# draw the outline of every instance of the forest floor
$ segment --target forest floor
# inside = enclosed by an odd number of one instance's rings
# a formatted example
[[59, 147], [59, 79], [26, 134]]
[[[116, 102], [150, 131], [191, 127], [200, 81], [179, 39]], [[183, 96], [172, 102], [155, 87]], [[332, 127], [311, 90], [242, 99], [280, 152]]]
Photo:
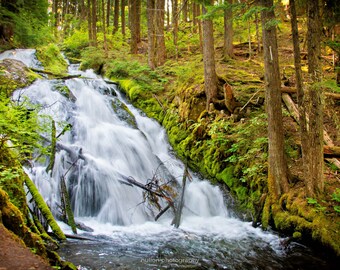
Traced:
[[53, 269], [49, 264], [40, 257], [32, 253], [30, 249], [25, 246], [19, 238], [10, 232], [0, 223], [0, 270], [14, 270], [12, 269], [21, 270], [33, 270], [37, 269], [42, 270], [46, 270]]

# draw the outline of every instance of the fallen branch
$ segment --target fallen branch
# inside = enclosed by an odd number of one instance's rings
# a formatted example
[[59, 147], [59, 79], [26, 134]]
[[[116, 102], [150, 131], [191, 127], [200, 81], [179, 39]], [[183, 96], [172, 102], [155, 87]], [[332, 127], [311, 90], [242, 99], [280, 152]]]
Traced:
[[174, 206], [169, 203], [165, 208], [163, 208], [155, 218], [155, 221], [157, 221], [166, 211], [172, 207]]
[[72, 239], [87, 241], [96, 241], [96, 239], [86, 237], [82, 236], [69, 234], [65, 234], [66, 237]]
[[258, 91], [254, 93], [244, 106], [240, 109], [240, 113], [251, 101], [262, 89], [259, 89]]

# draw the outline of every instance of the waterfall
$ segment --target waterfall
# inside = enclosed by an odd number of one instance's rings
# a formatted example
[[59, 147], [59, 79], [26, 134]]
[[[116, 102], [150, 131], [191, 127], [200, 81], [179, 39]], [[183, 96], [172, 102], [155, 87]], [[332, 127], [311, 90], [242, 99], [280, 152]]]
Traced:
[[[154, 218], [158, 211], [146, 204], [142, 189], [122, 183], [123, 177], [131, 177], [145, 185], [154, 175], [165, 181], [175, 179], [176, 185], [180, 187], [185, 165], [173, 153], [164, 130], [156, 121], [148, 118], [141, 112], [128, 103], [113, 84], [109, 84], [89, 70], [85, 72], [78, 71], [76, 65], [71, 65], [68, 73], [75, 74], [79, 73], [86, 78], [77, 78], [66, 80], [37, 80], [29, 87], [17, 90], [13, 95], [14, 100], [21, 96], [27, 96], [32, 103], [41, 105], [41, 114], [51, 116], [57, 123], [57, 135], [61, 132], [66, 124], [71, 124], [71, 129], [60, 136], [58, 142], [64, 146], [56, 154], [54, 168], [51, 176], [46, 170], [49, 160], [34, 160], [31, 168], [24, 168], [28, 175], [35, 183], [56, 217], [59, 215], [60, 195], [60, 178], [65, 178], [76, 220], [80, 221], [94, 230], [90, 235], [99, 239], [96, 243], [67, 243], [64, 249], [64, 256], [75, 263], [87, 265], [84, 269], [114, 269], [126, 264], [143, 269], [154, 268], [159, 265], [181, 268], [184, 264], [202, 269], [218, 268], [225, 269], [267, 269], [266, 265], [272, 265], [273, 269], [295, 269], [294, 261], [284, 260], [282, 256], [288, 256], [280, 246], [281, 239], [276, 235], [251, 226], [250, 222], [244, 222], [234, 217], [228, 210], [221, 190], [207, 181], [201, 179], [191, 172], [191, 180], [187, 182], [183, 212], [180, 228], [176, 229], [170, 225], [174, 215], [170, 210], [155, 223]], [[31, 50], [0, 55], [0, 59], [12, 56], [23, 60], [28, 65], [39, 65]], [[67, 225], [59, 222], [65, 232], [71, 231]], [[193, 261], [178, 261], [190, 257]], [[306, 265], [313, 259], [309, 256]], [[47, 138], [51, 134], [41, 134]], [[302, 247], [298, 246], [300, 255]]]
[[[61, 176], [66, 175], [65, 179], [70, 192], [74, 212], [76, 217], [92, 217], [103, 223], [107, 222], [116, 225], [128, 225], [142, 223], [153, 220], [154, 216], [143, 201], [143, 191], [137, 188], [121, 184], [121, 176], [131, 177], [145, 184], [162, 168], [168, 172], [176, 179], [181, 180], [184, 169], [184, 165], [170, 152], [171, 148], [167, 141], [165, 132], [157, 122], [146, 117], [130, 105], [128, 106], [133, 115], [128, 115], [130, 122], [123, 118], [121, 114], [126, 113], [121, 105], [126, 103], [114, 87], [105, 83], [102, 79], [77, 79], [67, 80], [65, 84], [74, 97], [75, 102], [65, 97], [56, 90], [56, 86], [60, 81], [39, 80], [29, 87], [14, 93], [14, 99], [18, 95], [25, 95], [34, 103], [38, 103], [44, 108], [40, 113], [51, 116], [57, 123], [68, 123], [72, 125], [71, 131], [60, 137], [60, 142], [77, 152], [81, 151], [87, 160], [78, 160], [73, 168], [67, 173], [74, 161], [66, 151], [59, 151], [56, 155], [53, 173], [51, 178], [45, 171], [48, 161], [42, 164], [36, 162], [33, 168], [28, 172], [56, 213], [59, 202], [59, 184]], [[227, 216], [227, 210], [224, 205], [222, 194], [218, 187], [210, 185], [207, 181], [201, 181], [194, 177], [193, 181], [188, 184], [185, 196], [186, 200], [184, 212], [184, 216], [194, 215], [207, 217], [218, 216]]]

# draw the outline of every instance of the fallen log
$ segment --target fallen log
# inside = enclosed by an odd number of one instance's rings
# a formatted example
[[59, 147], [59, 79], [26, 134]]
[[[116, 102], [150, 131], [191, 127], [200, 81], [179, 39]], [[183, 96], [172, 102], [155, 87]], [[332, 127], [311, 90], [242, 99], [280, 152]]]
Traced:
[[[291, 87], [283, 86], [281, 88], [281, 92], [283, 93], [292, 94], [296, 94], [297, 92], [297, 91], [295, 87]], [[332, 99], [340, 100], [340, 94], [336, 93], [329, 92], [326, 92], [323, 94], [327, 97], [334, 98]]]
[[51, 147], [50, 160], [48, 166], [47, 165], [46, 169], [47, 174], [50, 170], [50, 175], [52, 175], [54, 165], [55, 161], [56, 147], [56, 127], [55, 122], [56, 121], [52, 120], [52, 124], [51, 141]]
[[69, 194], [67, 189], [64, 176], [61, 176], [60, 180], [61, 202], [65, 212], [65, 218], [67, 222], [67, 223], [71, 228], [73, 233], [76, 234], [77, 234], [77, 228], [76, 223], [74, 219], [74, 215], [72, 210], [71, 205]]
[[65, 80], [70, 79], [77, 78], [81, 76], [81, 74], [72, 74], [74, 75], [66, 74], [61, 74], [55, 73], [51, 71], [44, 70], [33, 68], [29, 68], [33, 71], [38, 73], [42, 73], [47, 75], [51, 75], [59, 79]]
[[[70, 156], [72, 161], [79, 159], [86, 161], [86, 157], [82, 154], [82, 150], [81, 148], [78, 152], [74, 150], [70, 147], [59, 142], [56, 142], [56, 149], [59, 150], [63, 150], [67, 152]], [[47, 138], [42, 135], [39, 136], [45, 141], [49, 143], [51, 143], [51, 141]]]
[[332, 146], [324, 146], [324, 157], [331, 158], [335, 158], [333, 157], [340, 158], [340, 147]]
[[55, 220], [52, 213], [51, 213], [50, 209], [39, 192], [37, 188], [33, 182], [29, 177], [25, 177], [25, 183], [35, 202], [41, 213], [44, 217], [51, 228], [53, 232], [59, 240], [65, 240], [66, 238], [63, 232]]

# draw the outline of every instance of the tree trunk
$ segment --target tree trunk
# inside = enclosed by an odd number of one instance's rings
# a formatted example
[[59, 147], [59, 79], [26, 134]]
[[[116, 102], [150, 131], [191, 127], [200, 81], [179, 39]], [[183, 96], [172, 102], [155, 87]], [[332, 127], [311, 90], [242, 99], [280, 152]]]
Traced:
[[125, 12], [126, 0], [121, 0], [121, 27], [122, 35], [125, 36], [125, 29], [126, 25], [125, 18]]
[[54, 17], [54, 35], [57, 36], [58, 34], [59, 18], [59, 14], [58, 10], [59, 4], [59, 0], [54, 0], [53, 2], [52, 9], [52, 13]]
[[282, 118], [281, 99], [280, 82], [280, 78], [276, 30], [276, 26], [272, 25], [268, 26], [268, 22], [275, 19], [275, 15], [273, 9], [273, 0], [260, 0], [261, 4], [264, 8], [261, 12], [264, 55], [265, 76], [266, 84], [266, 109], [268, 117], [268, 142], [269, 146], [268, 155], [268, 187], [270, 194], [274, 199], [278, 199], [281, 194], [288, 191], [288, 187], [287, 166], [284, 153], [284, 142]]
[[258, 12], [255, 12], [255, 20], [256, 32], [257, 48], [258, 53], [262, 52], [261, 51], [261, 44], [259, 30], [259, 25]]
[[164, 26], [164, 12], [165, 0], [147, 0], [148, 36], [148, 63], [150, 68], [153, 69], [159, 66], [164, 64], [166, 56], [165, 51]]
[[308, 135], [306, 113], [306, 104], [304, 91], [303, 86], [301, 64], [301, 59], [298, 30], [297, 19], [295, 4], [295, 0], [290, 0], [291, 22], [292, 33], [294, 53], [294, 59], [296, 79], [296, 83], [298, 102], [299, 123], [300, 127], [300, 132], [302, 155], [303, 165], [303, 169], [305, 173], [305, 185], [307, 194], [312, 194], [313, 187], [310, 173], [310, 162], [311, 158], [310, 153], [310, 149]]
[[199, 5], [196, 3], [194, 2], [192, 3], [193, 17], [192, 23], [193, 27], [193, 33], [197, 33], [197, 29], [198, 27], [199, 21], [197, 17], [198, 15], [199, 17]]
[[172, 16], [173, 34], [173, 43], [175, 47], [175, 55], [176, 61], [178, 58], [178, 47], [177, 43], [178, 39], [178, 0], [172, 0]]
[[155, 0], [147, 0], [147, 15], [148, 35], [148, 64], [151, 69], [153, 69], [156, 67], [155, 58], [155, 39], [154, 35], [155, 35], [154, 31], [155, 26], [154, 19]]
[[[214, 46], [213, 27], [213, 23], [211, 19], [203, 19], [203, 51], [204, 73], [204, 83], [205, 91], [207, 99], [206, 108], [208, 111], [210, 103], [217, 99], [217, 78], [215, 66]], [[203, 16], [207, 12], [205, 7], [203, 4]], [[214, 3], [211, 0], [210, 3]]]
[[164, 64], [166, 59], [165, 36], [164, 38], [164, 27], [165, 7], [165, 0], [157, 0], [156, 5], [156, 32], [155, 30], [156, 36], [156, 40], [157, 47], [156, 45], [157, 61], [157, 66], [160, 66]]
[[224, 10], [224, 57], [225, 59], [232, 58], [234, 57], [233, 50], [233, 21], [232, 8], [231, 6], [233, 2], [232, 0], [225, 0], [225, 3], [228, 3], [228, 8]]
[[188, 16], [188, 3], [187, 5], [188, 0], [183, 0], [182, 9], [182, 16], [183, 22], [187, 22]]
[[[314, 84], [321, 80], [321, 69], [320, 60], [321, 50], [320, 46], [321, 38], [321, 19], [319, 7], [319, 1], [307, 1], [307, 47], [308, 70], [311, 80], [314, 85], [308, 86], [309, 99], [310, 103], [308, 108], [309, 112], [309, 126], [310, 154], [312, 158], [310, 160], [310, 175], [312, 180], [312, 184], [316, 193], [322, 192], [324, 188], [323, 169], [323, 120], [322, 91], [320, 87]], [[311, 192], [310, 196], [313, 196]]]
[[130, 29], [131, 35], [130, 48], [130, 52], [133, 54], [137, 54], [138, 52], [138, 23], [140, 19], [139, 17], [138, 10], [138, 5], [140, 2], [139, 0], [135, 0], [131, 2], [130, 11]]
[[109, 0], [107, 0], [107, 6], [106, 11], [107, 9], [106, 14], [106, 26], [109, 27], [110, 27], [110, 19], [111, 5], [111, 1]]
[[113, 30], [113, 34], [117, 32], [119, 27], [119, 0], [114, 0], [114, 15]]
[[96, 27], [97, 19], [97, 5], [96, 0], [91, 0], [92, 4], [92, 8], [91, 10], [92, 12], [91, 16], [91, 20], [92, 38], [92, 46], [97, 46], [97, 31]]
[[93, 46], [93, 40], [92, 23], [92, 19], [91, 4], [90, 0], [87, 3], [87, 9], [88, 25], [88, 29], [89, 45], [92, 46]]
[[102, 0], [102, 13], [103, 11], [102, 18], [103, 35], [104, 37], [104, 47], [105, 57], [109, 56], [108, 55], [107, 36], [106, 38], [106, 25], [105, 8], [105, 2], [106, 1]]

